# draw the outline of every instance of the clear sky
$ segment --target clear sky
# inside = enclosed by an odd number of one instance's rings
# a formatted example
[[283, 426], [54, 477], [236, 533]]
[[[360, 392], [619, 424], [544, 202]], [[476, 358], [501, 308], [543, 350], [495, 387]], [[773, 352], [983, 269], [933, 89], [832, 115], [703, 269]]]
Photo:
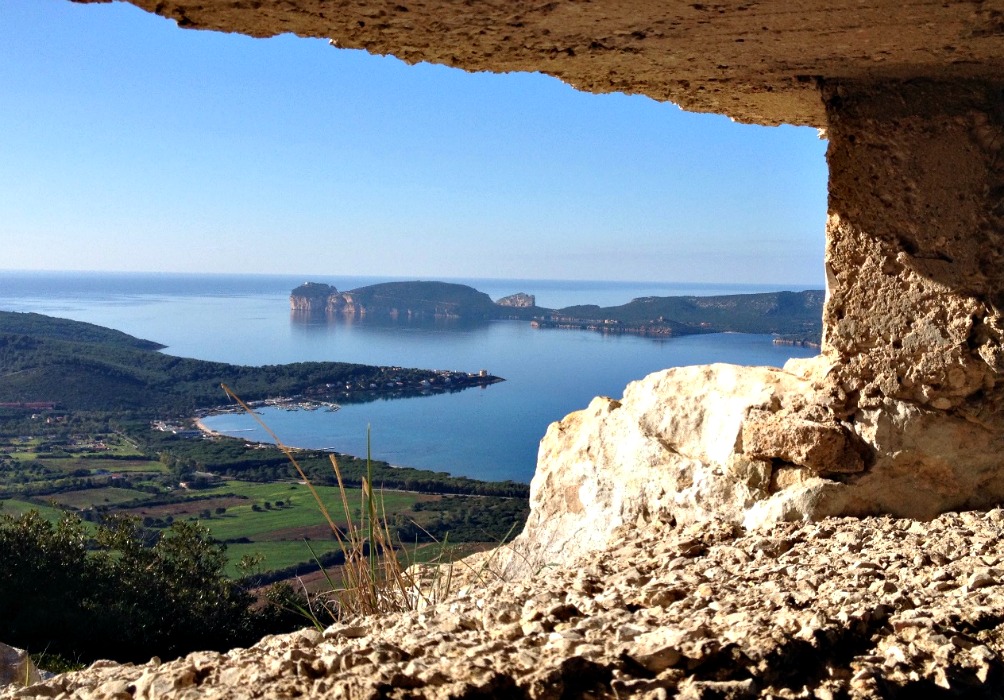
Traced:
[[184, 29], [126, 4], [77, 5], [64, 0], [0, 0], [0, 269], [167, 271], [454, 277], [489, 277], [821, 284], [826, 187], [825, 144], [811, 128], [739, 126], [720, 116], [691, 114], [640, 96], [580, 94], [554, 78], [533, 74], [477, 74], [332, 48], [326, 42], [285, 36], [266, 40]]

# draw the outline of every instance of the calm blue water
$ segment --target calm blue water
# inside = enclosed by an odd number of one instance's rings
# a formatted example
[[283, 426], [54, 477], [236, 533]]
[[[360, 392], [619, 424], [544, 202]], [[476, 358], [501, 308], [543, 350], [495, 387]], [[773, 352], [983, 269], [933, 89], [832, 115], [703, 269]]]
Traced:
[[[538, 444], [548, 424], [586, 406], [595, 395], [620, 396], [628, 382], [665, 367], [720, 362], [781, 366], [788, 357], [813, 355], [812, 350], [773, 345], [769, 336], [726, 334], [655, 340], [631, 336], [606, 336], [588, 331], [534, 330], [525, 322], [394, 324], [307, 322], [292, 317], [288, 309], [289, 290], [308, 279], [349, 289], [389, 278], [77, 273], [9, 273], [0, 273], [0, 309], [36, 312], [99, 324], [165, 344], [169, 354], [242, 364], [265, 364], [312, 360], [341, 361], [469, 371], [486, 369], [508, 381], [486, 388], [445, 395], [346, 406], [336, 413], [266, 410], [265, 419], [287, 444], [365, 454], [366, 425], [371, 425], [374, 456], [395, 464], [426, 468], [485, 479], [528, 481], [532, 477]], [[616, 305], [639, 296], [742, 293], [802, 287], [512, 280], [449, 280], [470, 284], [496, 298], [519, 291], [536, 294], [538, 304], [552, 308], [585, 303]], [[206, 421], [212, 428], [243, 437], [266, 439], [246, 416], [220, 415]]]

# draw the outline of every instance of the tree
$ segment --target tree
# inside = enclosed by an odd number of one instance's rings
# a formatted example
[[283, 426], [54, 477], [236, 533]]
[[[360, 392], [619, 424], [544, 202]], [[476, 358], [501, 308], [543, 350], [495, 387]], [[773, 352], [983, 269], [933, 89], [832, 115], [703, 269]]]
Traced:
[[225, 576], [225, 548], [210, 540], [208, 530], [195, 524], [177, 523], [152, 543], [134, 518], [112, 517], [98, 527], [92, 539], [80, 518], [68, 516], [56, 524], [50, 524], [33, 511], [19, 517], [0, 516], [0, 626], [0, 639], [15, 645], [82, 661], [109, 658], [125, 661], [142, 661], [154, 655], [169, 659], [198, 649], [221, 650], [252, 644], [265, 633], [293, 630], [290, 620], [272, 611], [255, 611], [252, 597], [241, 585]]

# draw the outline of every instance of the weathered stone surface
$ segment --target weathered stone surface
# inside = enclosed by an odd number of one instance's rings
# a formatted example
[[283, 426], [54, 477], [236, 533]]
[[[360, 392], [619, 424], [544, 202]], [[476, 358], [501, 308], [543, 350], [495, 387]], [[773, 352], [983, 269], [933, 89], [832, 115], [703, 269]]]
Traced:
[[762, 452], [749, 460], [742, 453], [743, 427], [750, 409], [780, 410], [781, 401], [803, 403], [812, 397], [812, 384], [792, 374], [768, 368], [741, 368], [729, 364], [669, 369], [628, 385], [622, 400], [595, 398], [588, 408], [551, 425], [541, 443], [537, 471], [531, 485], [531, 515], [517, 546], [524, 546], [532, 561], [566, 561], [592, 549], [602, 549], [614, 530], [621, 525], [651, 520], [682, 523], [709, 520], [743, 523], [746, 510], [756, 502], [770, 497], [771, 459]]
[[717, 365], [668, 369], [629, 385], [622, 400], [596, 398], [588, 408], [551, 425], [541, 445], [536, 474], [531, 486], [531, 513], [524, 531], [517, 540], [511, 569], [529, 572], [546, 564], [563, 564], [593, 550], [603, 550], [616, 527], [653, 520], [672, 523], [723, 522], [758, 529], [778, 521], [820, 518], [837, 514], [863, 515], [879, 512], [926, 519], [953, 508], [988, 507], [1004, 499], [1001, 431], [957, 415], [886, 397], [881, 404], [842, 416], [846, 405], [833, 400], [833, 365], [824, 357], [790, 362], [784, 370]]
[[842, 473], [853, 473], [862, 471], [864, 467], [863, 458], [857, 449], [857, 443], [848, 428], [833, 422], [819, 422], [801, 418], [798, 414], [785, 410], [773, 412], [765, 409], [752, 409], [747, 415], [742, 427], [742, 451], [747, 457], [788, 462], [813, 474]]
[[367, 698], [587, 697], [604, 698], [823, 698], [938, 697], [999, 698], [1004, 677], [1004, 511], [949, 514], [928, 522], [887, 518], [831, 518], [815, 523], [784, 523], [751, 535], [708, 523], [671, 528], [658, 523], [620, 527], [604, 549], [563, 568], [548, 567], [527, 579], [503, 582], [485, 572], [457, 571], [470, 582], [445, 602], [417, 611], [346, 621], [322, 636], [314, 630], [264, 639], [253, 647], [221, 654], [200, 652], [172, 661], [123, 666], [104, 662], [24, 688], [0, 687], [0, 697], [63, 697], [77, 700], [300, 697]]
[[837, 385], [848, 405], [866, 407], [880, 405], [886, 396], [941, 410], [957, 409], [964, 414], [982, 413], [980, 420], [998, 420], [1000, 398], [995, 391], [1001, 372], [1001, 306], [1004, 276], [1004, 80], [996, 84], [918, 82], [883, 86], [838, 83], [827, 86], [830, 184], [826, 258], [830, 294], [824, 309], [824, 350], [838, 368]]

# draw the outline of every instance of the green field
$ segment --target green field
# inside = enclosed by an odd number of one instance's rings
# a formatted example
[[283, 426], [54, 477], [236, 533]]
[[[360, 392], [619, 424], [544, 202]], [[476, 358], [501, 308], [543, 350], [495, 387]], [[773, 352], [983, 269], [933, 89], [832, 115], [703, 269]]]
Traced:
[[[237, 564], [243, 556], [259, 554], [264, 558], [259, 568], [262, 572], [275, 571], [314, 560], [305, 542], [309, 541], [318, 557], [339, 548], [329, 525], [307, 485], [292, 481], [259, 483], [236, 480], [224, 480], [211, 488], [152, 492], [112, 485], [73, 489], [38, 497], [37, 502], [49, 502], [70, 511], [86, 511], [93, 509], [132, 516], [141, 524], [153, 530], [163, 530], [173, 522], [196, 521], [206, 528], [213, 538], [227, 545], [228, 573], [238, 575]], [[385, 517], [393, 533], [409, 532], [401, 538], [408, 544], [448, 513], [459, 507], [483, 510], [487, 501], [479, 497], [446, 496], [400, 491], [378, 492], [379, 517]], [[316, 491], [337, 526], [345, 530], [347, 518], [338, 487], [318, 486]], [[37, 506], [47, 519], [59, 519], [60, 508], [33, 505], [24, 499], [12, 500], [4, 506], [4, 512], [20, 513]], [[348, 517], [356, 524], [361, 524], [364, 509], [361, 489], [350, 488], [345, 491], [349, 504]], [[420, 525], [419, 531], [407, 530], [414, 522]]]
[[44, 460], [46, 466], [53, 469], [58, 469], [69, 472], [81, 469], [86, 469], [93, 472], [101, 470], [113, 473], [137, 473], [164, 474], [168, 473], [167, 467], [159, 462], [145, 459], [111, 459], [70, 457], [48, 458]]
[[139, 498], [147, 498], [149, 494], [136, 490], [114, 487], [104, 487], [63, 492], [51, 495], [49, 499], [65, 507], [81, 510], [91, 507], [116, 505], [133, 501]]
[[[303, 540], [309, 540], [318, 556], [338, 548], [326, 520], [307, 486], [297, 482], [258, 483], [229, 480], [213, 488], [196, 490], [185, 493], [191, 497], [181, 502], [146, 507], [138, 506], [123, 512], [141, 518], [155, 518], [163, 524], [169, 515], [173, 520], [185, 519], [197, 521], [209, 530], [213, 538], [226, 543], [230, 574], [237, 574], [236, 563], [245, 555], [262, 554], [265, 558], [260, 568], [265, 572], [311, 561], [311, 555]], [[430, 516], [412, 510], [416, 503], [436, 501], [439, 496], [395, 491], [389, 491], [378, 495], [389, 520], [395, 517], [422, 521]], [[316, 490], [338, 526], [344, 528], [346, 520], [339, 491], [334, 487], [318, 486]], [[350, 515], [355, 523], [359, 522], [362, 493], [361, 489], [346, 489], [350, 507]], [[100, 494], [106, 489], [92, 489]]]
[[[318, 556], [337, 547], [323, 514], [306, 486], [298, 483], [280, 483], [258, 484], [233, 481], [224, 486], [201, 493], [223, 496], [241, 496], [248, 500], [228, 508], [223, 515], [213, 514], [210, 519], [199, 518], [200, 523], [209, 529], [213, 537], [224, 542], [248, 538], [252, 543], [232, 543], [228, 545], [228, 556], [232, 565], [244, 555], [258, 552], [265, 556], [262, 570], [273, 570], [312, 560], [304, 541], [308, 539]], [[388, 514], [415, 515], [409, 510], [416, 502], [430, 500], [429, 496], [410, 493], [389, 492], [382, 495], [383, 506]], [[336, 487], [316, 487], [332, 518], [340, 528], [346, 524], [340, 496]], [[359, 523], [358, 510], [362, 493], [359, 489], [346, 489], [353, 522]]]
[[32, 510], [37, 510], [43, 518], [51, 522], [58, 522], [65, 514], [63, 510], [49, 506], [44, 506], [24, 501], [13, 499], [0, 501], [0, 513], [16, 516]]
[[259, 569], [263, 571], [269, 571], [281, 569], [312, 561], [311, 548], [318, 557], [332, 551], [337, 551], [339, 547], [336, 541], [320, 542], [314, 541], [310, 542], [310, 550], [304, 541], [255, 542], [250, 544], [227, 544], [226, 551], [228, 560], [227, 574], [234, 577], [244, 574], [239, 569], [238, 564], [243, 556], [248, 555], [253, 556], [259, 554], [264, 557]]

